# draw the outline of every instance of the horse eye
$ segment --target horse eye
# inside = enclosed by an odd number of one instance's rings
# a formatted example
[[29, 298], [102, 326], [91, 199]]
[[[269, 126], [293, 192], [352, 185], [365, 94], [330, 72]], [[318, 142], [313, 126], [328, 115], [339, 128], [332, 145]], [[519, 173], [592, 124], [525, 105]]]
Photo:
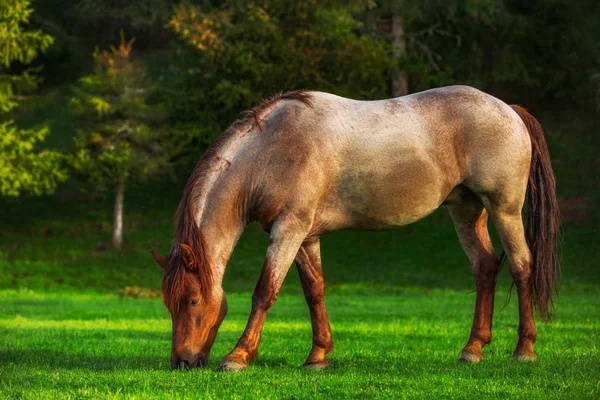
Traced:
[[191, 306], [194, 307], [198, 305], [199, 301], [199, 299], [192, 299], [190, 303]]

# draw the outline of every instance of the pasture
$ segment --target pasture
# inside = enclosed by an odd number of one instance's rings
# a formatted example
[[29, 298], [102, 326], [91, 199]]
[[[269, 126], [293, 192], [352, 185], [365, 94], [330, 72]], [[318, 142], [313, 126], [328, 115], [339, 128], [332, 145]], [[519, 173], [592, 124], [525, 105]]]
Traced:
[[[245, 325], [250, 308], [251, 291], [260, 272], [267, 236], [252, 224], [242, 238], [229, 265], [225, 280], [230, 308], [211, 355], [209, 368], [189, 371], [170, 371], [170, 317], [159, 298], [150, 298], [160, 286], [161, 271], [146, 250], [151, 246], [168, 246], [171, 220], [166, 212], [152, 220], [143, 218], [148, 207], [131, 212], [135, 221], [123, 254], [94, 250], [95, 241], [104, 235], [92, 234], [94, 216], [84, 207], [63, 207], [57, 204], [52, 220], [39, 215], [30, 224], [15, 225], [13, 241], [37, 230], [2, 265], [2, 287], [0, 294], [0, 392], [4, 398], [301, 398], [327, 397], [396, 398], [442, 397], [597, 398], [599, 394], [600, 360], [600, 274], [593, 261], [598, 249], [592, 226], [566, 228], [564, 235], [564, 277], [557, 320], [549, 324], [538, 323], [537, 362], [517, 363], [510, 359], [517, 339], [516, 297], [501, 311], [510, 282], [506, 268], [500, 272], [492, 344], [484, 349], [485, 361], [471, 366], [456, 361], [470, 330], [475, 294], [468, 262], [460, 247], [445, 209], [418, 223], [390, 232], [341, 232], [323, 237], [323, 261], [328, 290], [327, 303], [337, 350], [330, 356], [331, 367], [323, 371], [307, 371], [300, 367], [310, 348], [310, 320], [295, 268], [291, 269], [280, 296], [267, 319], [258, 360], [246, 372], [235, 374], [214, 372], [220, 359], [234, 346]], [[78, 232], [69, 233], [64, 225], [73, 217], [81, 221]], [[45, 237], [42, 226], [45, 222], [54, 233]], [[133, 284], [150, 290], [132, 289], [122, 290]], [[3, 248], [4, 255], [16, 247]], [[17, 256], [29, 253], [30, 260]]]
[[516, 309], [513, 304], [495, 316], [494, 342], [485, 350], [486, 358], [482, 363], [470, 365], [456, 361], [470, 326], [473, 298], [464, 292], [447, 289], [443, 290], [407, 290], [392, 294], [363, 289], [359, 294], [332, 294], [327, 298], [337, 350], [330, 357], [331, 369], [320, 371], [304, 370], [300, 367], [310, 347], [310, 321], [301, 295], [283, 295], [270, 314], [265, 327], [259, 360], [243, 373], [219, 373], [214, 371], [220, 359], [236, 342], [245, 324], [250, 304], [248, 294], [231, 294], [229, 315], [221, 328], [208, 369], [169, 371], [170, 321], [159, 299], [122, 299], [112, 295], [70, 293], [44, 294], [27, 291], [6, 291], [1, 294], [0, 341], [2, 362], [0, 392], [7, 398], [354, 398], [478, 398], [482, 397], [515, 398], [597, 398], [600, 352], [597, 346], [600, 329], [598, 293], [565, 293], [559, 319], [549, 326], [539, 325], [537, 348], [539, 360], [534, 363], [516, 363], [510, 359], [516, 340]]

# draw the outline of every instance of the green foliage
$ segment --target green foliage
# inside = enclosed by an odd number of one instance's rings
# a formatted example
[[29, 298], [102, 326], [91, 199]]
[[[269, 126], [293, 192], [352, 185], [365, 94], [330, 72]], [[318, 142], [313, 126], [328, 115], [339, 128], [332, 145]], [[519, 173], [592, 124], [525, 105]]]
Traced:
[[29, 24], [29, 18], [33, 10], [30, 5], [30, 0], [3, 0], [0, 6], [0, 63], [5, 67], [9, 67], [12, 62], [17, 61], [23, 64], [28, 64], [41, 52], [45, 51], [54, 41], [53, 37], [44, 33], [40, 30], [31, 30], [25, 31], [23, 26]]
[[[536, 0], [525, 2], [514, 0], [395, 0], [385, 1], [363, 0], [339, 1], [257, 0], [253, 1], [231, 0], [192, 2], [173, 0], [145, 0], [133, 3], [110, 0], [68, 1], [38, 0], [34, 22], [57, 37], [52, 53], [43, 57], [45, 79], [53, 83], [71, 81], [82, 71], [90, 72], [89, 53], [97, 43], [106, 48], [120, 28], [137, 37], [136, 47], [150, 75], [161, 79], [161, 95], [169, 122], [174, 161], [191, 162], [240, 112], [257, 104], [263, 98], [280, 91], [303, 88], [327, 91], [354, 98], [371, 99], [388, 97], [390, 80], [398, 68], [406, 72], [411, 92], [449, 84], [471, 84], [509, 101], [523, 103], [531, 107], [554, 101], [587, 103], [600, 97], [600, 26], [597, 22], [600, 11], [600, 3], [593, 0]], [[408, 52], [400, 60], [391, 57], [391, 15], [401, 15]]]
[[[179, 46], [171, 64], [170, 95], [166, 99], [174, 131], [182, 149], [190, 142], [202, 146], [208, 143], [232, 121], [240, 110], [248, 109], [273, 92], [302, 88], [330, 91], [348, 97], [374, 99], [389, 96], [388, 83], [395, 69], [403, 69], [409, 77], [411, 92], [451, 84], [470, 84], [486, 90], [502, 88], [514, 97], [506, 100], [531, 102], [531, 97], [572, 99], [574, 91], [580, 101], [596, 96], [599, 53], [600, 33], [588, 15], [597, 15], [598, 6], [587, 0], [577, 6], [568, 4], [565, 0], [538, 0], [529, 5], [514, 1], [499, 2], [495, 0], [476, 1], [404, 0], [373, 2], [306, 1], [268, 0], [250, 2], [230, 0], [196, 5], [183, 4], [176, 8], [169, 25], [189, 46]], [[407, 47], [406, 55], [397, 60], [391, 58], [391, 15], [401, 15]], [[583, 31], [595, 31], [588, 39]]]
[[179, 57], [174, 60], [173, 66], [177, 79], [173, 87], [176, 92], [169, 100], [169, 109], [177, 129], [190, 139], [200, 136], [207, 142], [231, 123], [238, 113], [259, 103], [261, 99], [277, 92], [302, 88], [328, 91], [355, 98], [386, 98], [388, 77], [393, 66], [389, 57], [386, 43], [374, 40], [360, 33], [362, 24], [354, 15], [370, 6], [372, 1], [358, 1], [347, 3], [336, 1], [302, 1], [267, 0], [258, 2], [230, 1], [222, 2], [218, 7], [182, 5], [176, 9], [169, 25], [188, 44], [178, 49]]
[[25, 191], [37, 195], [54, 192], [58, 184], [67, 178], [66, 172], [61, 165], [63, 157], [61, 153], [47, 150], [36, 152], [34, 150], [36, 144], [43, 141], [49, 130], [47, 126], [35, 129], [20, 129], [11, 121], [0, 123], [0, 194], [4, 196], [18, 196]]
[[[63, 157], [61, 153], [48, 150], [36, 152], [36, 145], [43, 141], [49, 132], [47, 125], [31, 129], [20, 129], [11, 119], [0, 122], [0, 196], [18, 196], [24, 193], [39, 195], [53, 192], [59, 182], [66, 180], [67, 175], [61, 164]], [[53, 42], [53, 38], [39, 30], [25, 30], [24, 25], [28, 24], [30, 15], [33, 11], [28, 0], [5, 0], [0, 5], [0, 115], [13, 111], [19, 103], [17, 95], [33, 90], [40, 81], [36, 74], [40, 68], [30, 68], [18, 75], [3, 72], [14, 62], [28, 64], [41, 52], [45, 51]]]
[[370, 33], [376, 34], [377, 27], [375, 22], [388, 17], [393, 13], [402, 16], [407, 39], [407, 55], [398, 63], [409, 75], [413, 90], [419, 90], [456, 83], [469, 84], [485, 89], [502, 87], [519, 91], [522, 98], [527, 92], [535, 91], [537, 97], [573, 99], [574, 92], [579, 100], [588, 100], [592, 97], [588, 87], [593, 81], [594, 73], [600, 71], [600, 26], [597, 22], [600, 11], [599, 2], [591, 0], [573, 2], [569, 0], [502, 1], [492, 0], [452, 0], [397, 0], [392, 2], [382, 1], [379, 7], [370, 11]]
[[105, 189], [110, 188], [119, 181], [125, 182], [130, 176], [140, 181], [168, 171], [171, 148], [162, 126], [165, 119], [164, 105], [156, 102], [155, 89], [147, 79], [144, 68], [130, 59], [133, 41], [126, 43], [123, 37], [118, 48], [113, 47], [109, 50], [95, 52], [96, 70], [94, 74], [81, 78], [70, 102], [75, 119], [86, 121], [85, 126], [74, 139], [76, 150], [71, 159], [71, 163], [76, 171], [90, 179], [97, 189]]
[[5, 113], [10, 111], [18, 105], [15, 98], [17, 94], [33, 90], [37, 85], [39, 81], [35, 74], [40, 69], [30, 69], [19, 75], [5, 73], [4, 70], [8, 69], [14, 61], [23, 64], [28, 64], [41, 52], [45, 51], [54, 41], [53, 37], [38, 30], [25, 30], [24, 26], [28, 24], [30, 15], [33, 11], [28, 0], [5, 0], [0, 5], [0, 113]]

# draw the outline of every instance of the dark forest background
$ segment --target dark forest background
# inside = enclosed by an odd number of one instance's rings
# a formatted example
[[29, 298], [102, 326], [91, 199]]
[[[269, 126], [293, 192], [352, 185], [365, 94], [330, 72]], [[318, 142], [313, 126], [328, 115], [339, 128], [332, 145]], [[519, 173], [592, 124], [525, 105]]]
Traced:
[[[382, 99], [445, 85], [460, 84], [473, 85], [510, 103], [525, 105], [546, 127], [564, 215], [581, 223], [595, 218], [592, 205], [598, 197], [598, 134], [600, 102], [600, 3], [594, 0], [396, 0], [304, 0], [210, 1], [140, 0], [4, 0], [0, 8], [0, 203], [7, 212], [0, 211], [5, 233], [0, 255], [8, 261], [22, 256], [35, 259], [36, 250], [23, 250], [33, 237], [87, 237], [89, 249], [121, 248], [131, 231], [130, 241], [149, 226], [139, 218], [170, 220], [191, 169], [211, 141], [246, 110], [277, 92], [299, 89], [322, 90], [357, 99]], [[60, 260], [65, 253], [49, 251], [43, 258]], [[170, 227], [163, 241], [169, 243]]]

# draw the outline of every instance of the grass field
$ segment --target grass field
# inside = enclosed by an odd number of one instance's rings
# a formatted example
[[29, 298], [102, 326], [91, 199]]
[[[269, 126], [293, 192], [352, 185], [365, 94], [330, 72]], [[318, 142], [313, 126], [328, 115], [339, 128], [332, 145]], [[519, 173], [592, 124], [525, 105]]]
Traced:
[[[253, 225], [243, 237], [231, 261], [226, 278], [230, 310], [217, 338], [208, 369], [185, 372], [169, 370], [170, 317], [159, 299], [122, 298], [117, 294], [124, 283], [138, 284], [153, 289], [159, 288], [160, 270], [143, 250], [127, 250], [124, 256], [108, 252], [63, 258], [65, 269], [57, 262], [44, 261], [41, 253], [37, 261], [3, 261], [3, 276], [12, 276], [22, 288], [0, 290], [0, 394], [8, 398], [126, 397], [145, 398], [245, 398], [379, 397], [398, 398], [439, 397], [596, 398], [600, 395], [600, 290], [598, 271], [581, 261], [595, 257], [594, 228], [580, 228], [565, 232], [565, 252], [565, 276], [557, 321], [538, 325], [537, 361], [526, 365], [510, 360], [517, 338], [516, 298], [500, 312], [509, 283], [507, 270], [501, 272], [494, 325], [494, 341], [484, 352], [487, 358], [479, 365], [465, 365], [456, 360], [468, 336], [474, 302], [472, 276], [444, 211], [405, 229], [379, 233], [340, 232], [323, 238], [324, 264], [329, 293], [327, 301], [337, 350], [330, 356], [331, 368], [324, 371], [305, 371], [300, 367], [310, 348], [310, 321], [295, 270], [290, 272], [279, 299], [268, 316], [258, 361], [241, 374], [215, 373], [219, 359], [232, 348], [243, 330], [250, 308], [250, 291], [258, 276], [266, 240]], [[46, 238], [59, 251], [64, 237]], [[144, 241], [148, 232], [134, 235], [138, 247]], [[140, 262], [128, 270], [123, 258]]]
[[[523, 365], [510, 359], [517, 339], [516, 297], [501, 311], [511, 281], [506, 268], [500, 272], [494, 322], [494, 342], [484, 350], [485, 360], [477, 365], [461, 364], [456, 360], [469, 334], [475, 297], [473, 279], [446, 210], [440, 210], [421, 222], [389, 232], [340, 232], [322, 237], [323, 264], [328, 293], [327, 301], [336, 349], [330, 357], [331, 369], [307, 372], [300, 367], [311, 347], [310, 321], [296, 272], [291, 270], [278, 300], [267, 319], [258, 361], [241, 374], [215, 373], [220, 358], [235, 346], [249, 315], [251, 292], [260, 273], [268, 238], [253, 224], [246, 230], [229, 264], [224, 284], [231, 307], [212, 352], [209, 368], [186, 372], [169, 370], [170, 318], [159, 298], [134, 298], [130, 295], [154, 293], [160, 288], [161, 271], [147, 251], [152, 248], [166, 252], [172, 239], [172, 218], [183, 184], [166, 182], [130, 187], [126, 196], [125, 248], [122, 252], [100, 250], [110, 237], [111, 198], [82, 194], [73, 186], [64, 187], [55, 197], [0, 199], [0, 398], [313, 398], [317, 397], [454, 398], [600, 398], [600, 281], [598, 227], [600, 219], [593, 206], [600, 197], [594, 169], [598, 144], [597, 126], [579, 122], [572, 124], [555, 122], [549, 133], [550, 144], [558, 179], [561, 198], [574, 207], [567, 216], [563, 242], [563, 283], [557, 320], [549, 324], [538, 323], [537, 361]], [[124, 291], [128, 285], [143, 288]]]
[[473, 296], [450, 290], [408, 290], [395, 296], [366, 293], [359, 295], [330, 295], [328, 302], [337, 350], [331, 357], [332, 367], [324, 371], [306, 371], [300, 367], [310, 347], [310, 326], [307, 309], [300, 295], [283, 296], [273, 309], [265, 328], [259, 360], [244, 373], [230, 374], [214, 372], [219, 360], [235, 343], [244, 327], [249, 307], [249, 295], [230, 294], [230, 312], [220, 331], [208, 369], [186, 372], [169, 370], [170, 323], [167, 313], [159, 300], [122, 299], [113, 295], [83, 294], [43, 294], [27, 291], [4, 291], [0, 298], [0, 341], [2, 364], [0, 371], [0, 393], [9, 398], [86, 397], [247, 398], [382, 397], [445, 397], [468, 398], [492, 396], [502, 398], [597, 398], [599, 394], [600, 354], [598, 343], [600, 328], [598, 293], [564, 295], [560, 317], [554, 324], [539, 327], [537, 348], [539, 359], [536, 363], [514, 363], [510, 358], [516, 339], [516, 308], [513, 304], [495, 316], [494, 343], [487, 348], [485, 361], [477, 365], [465, 365], [456, 360], [469, 331]]

